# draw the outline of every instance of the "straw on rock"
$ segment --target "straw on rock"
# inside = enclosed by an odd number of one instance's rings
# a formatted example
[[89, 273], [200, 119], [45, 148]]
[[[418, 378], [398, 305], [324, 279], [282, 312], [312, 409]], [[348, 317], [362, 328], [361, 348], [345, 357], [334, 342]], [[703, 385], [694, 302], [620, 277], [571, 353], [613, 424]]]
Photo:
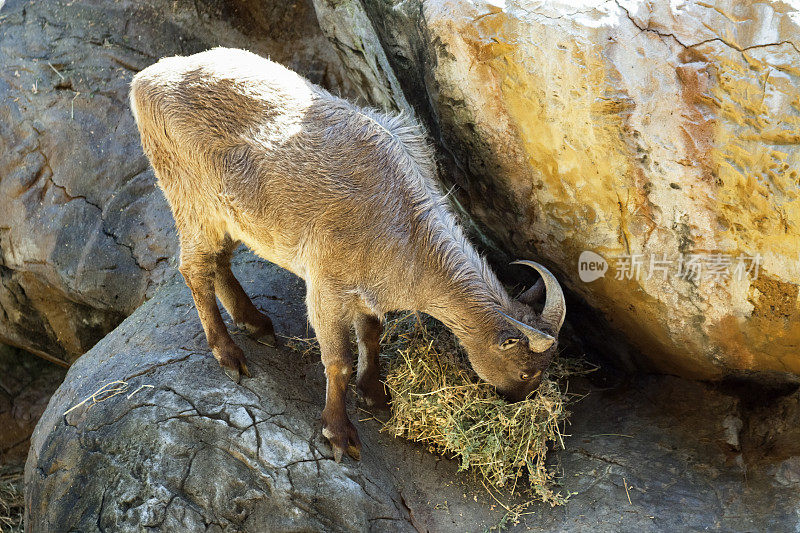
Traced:
[[24, 505], [22, 485], [22, 471], [14, 471], [8, 468], [0, 467], [0, 532], [21, 532], [24, 509]]
[[481, 381], [473, 371], [451, 332], [434, 320], [416, 315], [408, 315], [389, 322], [383, 339], [388, 361], [386, 384], [392, 395], [392, 414], [384, 429], [396, 435], [427, 444], [431, 451], [447, 454], [460, 460], [460, 469], [474, 471], [492, 488], [500, 492], [516, 493], [522, 492], [553, 505], [564, 503], [565, 497], [553, 488], [554, 473], [545, 463], [549, 444], [563, 445], [560, 428], [568, 414], [565, 408], [566, 397], [555, 380], [566, 377], [566, 368], [558, 364], [550, 368], [536, 394], [519, 403], [508, 403], [499, 397], [493, 386]]

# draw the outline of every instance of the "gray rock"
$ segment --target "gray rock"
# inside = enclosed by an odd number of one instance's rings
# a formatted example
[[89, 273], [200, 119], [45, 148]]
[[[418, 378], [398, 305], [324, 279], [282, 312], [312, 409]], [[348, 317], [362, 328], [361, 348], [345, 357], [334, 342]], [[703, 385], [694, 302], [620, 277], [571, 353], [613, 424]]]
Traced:
[[312, 7], [307, 2], [235, 2], [178, 0], [42, 2], [11, 0], [0, 11], [0, 102], [0, 262], [0, 340], [66, 365], [87, 350], [153, 293], [173, 269], [169, 266], [177, 251], [172, 218], [139, 143], [139, 137], [126, 100], [131, 76], [162, 56], [193, 53], [216, 45], [246, 47], [279, 61], [334, 90], [349, 93], [335, 53], [318, 28]]
[[[76, 530], [138, 531], [150, 528], [168, 531], [227, 530], [255, 531], [308, 530], [363, 531], [372, 524], [376, 530], [409, 529], [400, 497], [368, 478], [358, 465], [338, 465], [330, 459], [316, 422], [319, 415], [319, 361], [301, 361], [301, 355], [290, 350], [277, 351], [237, 335], [255, 377], [236, 385], [226, 377], [206, 348], [205, 338], [188, 291], [178, 282], [161, 291], [72, 366], [63, 385], [54, 396], [33, 438], [28, 474], [30, 481], [27, 498], [31, 505], [27, 524], [33, 531]], [[239, 278], [252, 289], [254, 274], [271, 273], [257, 288], [279, 331], [302, 334], [302, 310], [286, 302], [302, 301], [302, 282], [250, 258]], [[105, 384], [118, 379], [128, 384], [123, 394], [64, 413]]]
[[[468, 474], [457, 474], [457, 464], [429, 453], [422, 447], [380, 432], [380, 425], [351, 398], [350, 412], [364, 443], [362, 462], [335, 463], [317, 422], [324, 399], [324, 382], [320, 360], [285, 348], [272, 349], [237, 334], [254, 377], [236, 385], [227, 378], [209, 352], [189, 291], [179, 279], [174, 279], [73, 365], [35, 429], [25, 474], [28, 531], [308, 531], [480, 531], [499, 524], [505, 512]], [[764, 435], [749, 413], [764, 418], [764, 413], [743, 407], [738, 399], [696, 383], [668, 377], [653, 377], [605, 390], [575, 379], [570, 388], [589, 395], [574, 405], [565, 450], [550, 456], [562, 473], [563, 490], [576, 493], [564, 507], [534, 505], [518, 525], [508, 524], [512, 531], [785, 531], [800, 528], [800, 471], [796, 457], [769, 455], [769, 446], [787, 433]], [[234, 261], [234, 271], [253, 298], [274, 320], [279, 335], [310, 336], [304, 314], [302, 281], [243, 252]], [[80, 403], [116, 379], [125, 382], [120, 394]], [[747, 450], [756, 446], [765, 452], [750, 463]], [[783, 399], [790, 411], [797, 402]]]
[[[795, 531], [800, 526], [798, 485], [796, 480], [784, 485], [790, 465], [778, 472], [774, 466], [784, 459], [766, 452], [768, 459], [760, 463], [746, 460], [742, 451], [752, 443], [739, 429], [763, 414], [743, 407], [737, 398], [720, 393], [706, 386], [672, 377], [639, 378], [628, 385], [605, 391], [593, 390], [576, 408], [567, 431], [572, 435], [560, 457], [565, 486], [578, 493], [571, 502], [548, 517], [537, 513], [534, 523], [543, 530], [574, 531]], [[774, 426], [779, 418], [773, 413], [766, 417]]]

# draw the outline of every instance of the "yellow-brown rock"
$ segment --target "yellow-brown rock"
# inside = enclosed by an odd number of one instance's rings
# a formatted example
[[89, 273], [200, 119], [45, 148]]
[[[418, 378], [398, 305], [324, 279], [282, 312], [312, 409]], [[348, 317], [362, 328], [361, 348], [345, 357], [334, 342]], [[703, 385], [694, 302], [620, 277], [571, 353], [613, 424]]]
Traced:
[[[690, 377], [715, 379], [746, 372], [800, 374], [800, 310], [798, 304], [800, 263], [800, 11], [785, 2], [560, 2], [435, 0], [394, 2], [317, 0], [317, 8], [338, 11], [340, 25], [356, 12], [360, 21], [370, 20], [395, 71], [386, 75], [388, 95], [400, 82], [406, 99], [429, 125], [435, 138], [464, 173], [457, 181], [467, 210], [501, 246], [514, 255], [540, 257], [556, 268], [566, 286], [607, 317], [612, 326], [626, 335], [658, 370]], [[591, 282], [580, 279], [578, 261], [583, 251], [593, 251], [609, 261], [605, 275]]]

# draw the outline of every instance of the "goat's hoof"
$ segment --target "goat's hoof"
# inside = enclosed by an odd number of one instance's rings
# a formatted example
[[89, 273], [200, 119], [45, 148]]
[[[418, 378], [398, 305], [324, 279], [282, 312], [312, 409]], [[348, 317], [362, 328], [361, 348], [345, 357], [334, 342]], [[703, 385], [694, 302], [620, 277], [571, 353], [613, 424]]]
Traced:
[[334, 458], [337, 463], [340, 463], [342, 456], [346, 453], [356, 461], [360, 460], [361, 444], [355, 427], [347, 419], [346, 424], [339, 424], [337, 430], [327, 426], [323, 428], [323, 435], [329, 440], [334, 454]]
[[379, 383], [377, 385], [363, 389], [359, 388], [362, 398], [369, 409], [388, 410], [389, 408], [390, 395], [385, 390], [383, 384]]
[[263, 326], [259, 327], [252, 326], [245, 324], [237, 324], [238, 328], [247, 332], [247, 335], [257, 342], [274, 348], [278, 345], [277, 339], [271, 322], [267, 322]]
[[248, 369], [246, 364], [243, 361], [238, 368], [226, 366], [222, 366], [223, 370], [235, 383], [239, 384], [241, 379], [242, 374], [248, 378], [251, 378], [252, 376]]
[[340, 463], [342, 458], [345, 453], [355, 460], [360, 462], [360, 444], [357, 446], [350, 444], [345, 448], [331, 443], [334, 455], [334, 459], [336, 463]]
[[223, 370], [234, 382], [239, 383], [242, 374], [249, 378], [252, 377], [246, 364], [246, 360], [242, 351], [239, 347], [234, 345], [233, 347], [228, 347], [224, 349], [214, 350], [214, 354], [221, 366]]
[[253, 335], [254, 340], [259, 343], [271, 347], [277, 347], [278, 343], [274, 332], [268, 332], [259, 336]]
[[241, 375], [239, 371], [238, 370], [227, 367], [222, 367], [226, 375], [233, 381], [238, 384], [239, 384], [241, 379]]

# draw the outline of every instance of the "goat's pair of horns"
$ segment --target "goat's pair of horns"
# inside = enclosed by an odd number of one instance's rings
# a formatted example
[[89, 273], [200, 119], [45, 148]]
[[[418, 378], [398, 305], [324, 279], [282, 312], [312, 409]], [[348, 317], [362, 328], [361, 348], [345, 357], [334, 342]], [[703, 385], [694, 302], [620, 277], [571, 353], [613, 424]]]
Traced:
[[[538, 271], [541, 276], [546, 294], [546, 299], [541, 315], [543, 320], [554, 332], [556, 337], [563, 324], [566, 313], [566, 307], [563, 292], [554, 275], [542, 265], [533, 261], [525, 260], [519, 260], [512, 263], [531, 267]], [[556, 338], [529, 325], [523, 323], [501, 312], [505, 319], [518, 328], [528, 339], [531, 349], [537, 352], [543, 352], [552, 346]], [[541, 295], [542, 287], [538, 282], [519, 298], [524, 303], [531, 303]]]

